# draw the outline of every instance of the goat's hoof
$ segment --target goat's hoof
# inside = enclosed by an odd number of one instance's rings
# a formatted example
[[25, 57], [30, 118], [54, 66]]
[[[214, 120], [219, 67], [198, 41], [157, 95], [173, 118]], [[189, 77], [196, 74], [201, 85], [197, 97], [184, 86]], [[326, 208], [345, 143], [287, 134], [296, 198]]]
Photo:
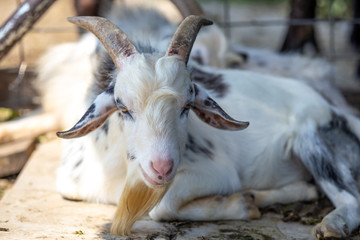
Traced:
[[261, 213], [258, 208], [255, 204], [255, 195], [250, 192], [246, 192], [242, 194], [245, 200], [245, 204], [247, 213], [249, 219], [258, 219], [261, 217]]
[[73, 201], [84, 201], [79, 197], [78, 197], [67, 195], [62, 195], [62, 198], [66, 200]]
[[247, 208], [247, 212], [250, 219], [259, 219], [261, 217], [261, 213], [258, 208], [258, 207], [254, 205], [252, 206], [248, 206]]
[[322, 222], [316, 225], [313, 230], [313, 235], [315, 235], [317, 239], [330, 239], [343, 238], [349, 235], [349, 231], [347, 226], [342, 217], [338, 216], [334, 217], [325, 218], [327, 217], [325, 217]]

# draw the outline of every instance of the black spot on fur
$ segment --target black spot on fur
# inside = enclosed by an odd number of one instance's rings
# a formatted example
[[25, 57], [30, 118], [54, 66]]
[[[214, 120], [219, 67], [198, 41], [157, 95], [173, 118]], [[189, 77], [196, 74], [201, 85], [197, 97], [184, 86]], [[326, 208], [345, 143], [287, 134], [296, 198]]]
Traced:
[[119, 107], [125, 107], [120, 98], [116, 98], [116, 103], [118, 106]]
[[94, 112], [95, 110], [95, 104], [93, 103], [88, 109], [86, 113], [89, 114]]
[[317, 181], [322, 180], [331, 182], [340, 189], [348, 191], [356, 196], [360, 196], [356, 181], [360, 167], [360, 143], [358, 138], [351, 130], [348, 125], [347, 121], [344, 117], [334, 113], [331, 121], [326, 125], [318, 128], [317, 133], [318, 137], [317, 140], [311, 143], [312, 145], [309, 150], [303, 149], [304, 152], [300, 154], [302, 160]]
[[267, 65], [265, 61], [259, 60], [257, 63], [258, 66], [261, 67], [266, 67], [266, 65]]
[[345, 184], [342, 180], [341, 174], [333, 163], [329, 162], [329, 160], [325, 158], [314, 157], [316, 156], [314, 154], [313, 157], [309, 159], [314, 163], [316, 162], [315, 166], [316, 165], [313, 169], [314, 174], [316, 175], [319, 180], [328, 180], [334, 183], [338, 188], [343, 189], [347, 189], [347, 187]]
[[96, 142], [99, 141], [100, 137], [100, 133], [98, 131], [96, 134], [95, 140]]
[[333, 116], [331, 121], [328, 126], [323, 127], [322, 129], [326, 131], [326, 130], [328, 131], [334, 129], [339, 129], [355, 142], [356, 142], [357, 145], [360, 146], [360, 142], [358, 138], [352, 131], [348, 126], [347, 120], [342, 116], [333, 113]]
[[190, 134], [188, 134], [188, 137], [186, 145], [185, 144], [186, 151], [188, 151], [192, 152], [196, 154], [201, 154], [206, 157], [210, 159], [212, 159], [214, 155], [213, 151], [207, 146], [202, 145], [199, 141], [198, 141]]
[[246, 198], [252, 198], [250, 199], [255, 200], [255, 195], [253, 193], [249, 192], [245, 192], [244, 194], [243, 192], [243, 196]]
[[96, 53], [99, 60], [99, 63], [97, 69], [93, 72], [94, 77], [94, 81], [90, 88], [88, 92], [87, 97], [89, 100], [93, 100], [97, 97], [96, 96], [105, 91], [110, 94], [112, 93], [113, 95], [113, 90], [114, 90], [113, 86], [109, 88], [110, 83], [114, 81], [113, 76], [114, 76], [116, 72], [116, 68], [111, 58], [107, 52], [101, 48], [97, 53]]
[[214, 149], [214, 145], [210, 140], [206, 139], [205, 139], [204, 140], [208, 148], [213, 149]]
[[113, 95], [114, 93], [114, 86], [112, 83], [111, 86], [108, 87], [105, 92], [110, 95]]
[[136, 158], [134, 155], [128, 152], [127, 155], [127, 159], [131, 161], [135, 160]]
[[214, 102], [209, 99], [211, 98], [206, 98], [208, 99], [205, 99], [203, 103], [204, 103], [205, 106], [209, 106], [207, 107], [214, 105], [212, 103]]
[[249, 58], [249, 55], [245, 52], [237, 52], [238, 56], [239, 56], [245, 61], [243, 62], [247, 62]]
[[191, 86], [189, 89], [189, 94], [192, 95], [194, 90], [193, 89]]
[[95, 111], [95, 104], [93, 103], [88, 109], [82, 117], [75, 126], [76, 126], [76, 128], [80, 127], [84, 125], [84, 123], [82, 123], [81, 125], [77, 125], [82, 122], [87, 118], [93, 118], [94, 116], [93, 112]]
[[83, 160], [81, 157], [76, 163], [74, 166], [74, 169], [78, 167], [82, 164]]
[[197, 96], [199, 92], [199, 90], [197, 86], [198, 85], [194, 85], [195, 96]]
[[229, 85], [225, 83], [222, 75], [220, 74], [215, 74], [206, 72], [199, 69], [195, 67], [191, 68], [190, 77], [195, 83], [197, 83], [201, 84], [205, 89], [213, 91], [216, 95], [216, 97], [224, 97], [228, 91]]
[[108, 133], [109, 127], [109, 123], [110, 122], [106, 121], [101, 128], [103, 130], [106, 136]]

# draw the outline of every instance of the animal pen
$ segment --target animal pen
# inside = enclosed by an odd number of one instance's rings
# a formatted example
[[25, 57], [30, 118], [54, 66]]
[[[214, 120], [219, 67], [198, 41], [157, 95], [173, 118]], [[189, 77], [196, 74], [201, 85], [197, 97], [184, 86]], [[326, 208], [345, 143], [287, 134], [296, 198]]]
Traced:
[[[284, 46], [287, 29], [300, 26], [313, 26], [316, 32], [318, 48], [313, 46], [310, 51], [306, 43], [301, 49], [312, 58], [321, 58], [336, 67], [331, 72], [329, 82], [340, 88], [346, 99], [357, 113], [360, 106], [360, 95], [359, 81], [356, 70], [360, 59], [359, 51], [360, 45], [353, 48], [349, 42], [351, 27], [360, 24], [360, 15], [342, 17], [334, 13], [334, 6], [353, 7], [349, 3], [333, 0], [317, 1], [323, 4], [322, 9], [326, 8], [327, 14], [326, 18], [289, 18], [290, 5], [297, 0], [262, 3], [258, 3], [261, 9], [255, 4], [227, 0], [199, 1], [207, 14], [215, 20], [232, 42], [242, 46], [233, 48], [246, 57], [251, 58], [252, 52], [247, 52], [246, 48], [267, 48], [276, 53]], [[57, 1], [45, 12], [43, 18], [4, 56], [0, 59], [0, 108], [13, 109], [11, 115], [27, 115], [40, 106], [39, 98], [31, 84], [36, 75], [35, 65], [38, 58], [50, 46], [65, 42], [77, 40], [79, 30], [65, 21], [66, 17], [75, 15], [73, 0]], [[194, 223], [186, 222], [174, 222], [159, 224], [146, 219], [138, 225], [138, 231], [145, 231], [137, 238], [157, 239], [184, 239], [188, 238], [199, 239], [286, 239], [292, 235], [297, 239], [308, 239], [309, 226], [317, 220], [304, 216], [304, 207], [294, 204], [285, 209], [281, 206], [275, 206], [262, 211], [278, 214], [267, 216], [254, 224], [241, 222]], [[50, 151], [58, 151], [58, 146], [51, 141], [56, 136], [52, 133], [40, 138], [22, 139], [12, 142], [4, 142], [0, 148], [0, 178], [18, 174], [38, 143], [47, 138], [47, 148], [40, 146], [41, 153], [36, 155], [39, 160], [42, 155], [51, 158]], [[114, 209], [110, 206], [96, 206], [84, 202], [84, 210], [78, 210], [76, 219], [59, 232], [54, 230], [56, 236], [71, 239], [80, 238], [84, 239], [88, 236], [106, 239], [115, 239], [109, 233], [109, 224], [104, 224], [99, 228], [96, 216], [106, 223], [110, 221], [109, 217]], [[48, 181], [47, 171], [53, 171], [56, 164], [37, 161], [31, 167], [44, 167], [40, 172], [46, 178], [32, 179], [32, 174], [25, 174], [21, 180], [22, 186], [15, 189], [14, 193], [18, 194], [28, 187], [37, 184], [47, 190], [50, 188], [40, 181]], [[170, 2], [165, 0], [155, 0], [150, 3], [163, 10], [171, 20], [179, 22], [180, 16]], [[7, 0], [1, 3], [2, 12], [0, 22], [3, 23], [22, 2]], [[1, 226], [12, 217], [7, 212], [6, 219], [0, 219], [0, 237], [35, 237], [20, 232], [14, 234], [11, 228]], [[56, 202], [55, 207], [45, 201], [44, 206], [51, 208], [49, 222], [59, 221], [54, 215], [61, 214], [62, 204], [55, 195], [51, 195], [50, 200]], [[25, 216], [21, 216], [21, 209], [16, 213], [18, 227], [20, 223], [30, 224], [31, 210]], [[45, 229], [42, 234], [35, 226], [36, 237], [53, 237], [51, 229]], [[40, 193], [27, 193], [30, 199], [47, 196], [42, 188]], [[65, 204], [65, 211], [69, 216], [76, 206], [71, 202]], [[259, 68], [270, 63], [257, 58], [254, 63]], [[329, 203], [322, 199], [320, 205], [330, 210]], [[3, 206], [13, 206], [9, 202], [15, 194], [10, 195]], [[147, 234], [147, 229], [161, 229], [155, 233]], [[305, 208], [314, 208], [309, 211], [320, 211], [309, 203]], [[86, 208], [93, 210], [94, 216], [89, 217]], [[78, 223], [85, 220], [89, 222], [89, 227]], [[287, 59], [281, 59], [280, 64], [286, 63]], [[42, 218], [40, 211], [34, 215]], [[275, 13], [268, 11], [274, 6]], [[36, 205], [31, 201], [29, 207]], [[47, 214], [43, 208], [41, 214]], [[295, 231], [299, 231], [295, 237]]]

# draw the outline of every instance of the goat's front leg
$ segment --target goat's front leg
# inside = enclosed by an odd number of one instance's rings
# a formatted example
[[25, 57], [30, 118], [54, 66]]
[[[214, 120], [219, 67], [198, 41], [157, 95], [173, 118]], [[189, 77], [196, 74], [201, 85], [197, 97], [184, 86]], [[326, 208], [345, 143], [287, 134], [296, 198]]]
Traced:
[[224, 220], [243, 220], [260, 218], [261, 214], [259, 210], [254, 203], [254, 197], [250, 194], [237, 193], [229, 196], [221, 196], [217, 195], [195, 199], [186, 203], [179, 207], [176, 211], [171, 213], [166, 211], [160, 206], [154, 209], [150, 214], [151, 217], [156, 220], [186, 220], [201, 221]]
[[233, 220], [259, 218], [260, 213], [254, 202], [252, 194], [233, 193], [241, 189], [238, 181], [232, 180], [237, 178], [237, 173], [232, 169], [218, 168], [211, 166], [212, 162], [205, 164], [200, 168], [194, 168], [184, 171], [180, 170], [171, 186], [159, 204], [150, 212], [150, 216], [156, 220], [188, 220], [201, 221], [220, 220], [231, 219]]
[[256, 206], [261, 207], [265, 207], [275, 203], [286, 204], [301, 201], [307, 201], [316, 200], [318, 197], [317, 189], [314, 185], [307, 183], [303, 181], [299, 181], [294, 183], [288, 184], [280, 188], [268, 190], [249, 190], [244, 193], [250, 194], [254, 199]]
[[208, 197], [199, 198], [183, 204], [178, 210], [178, 217], [183, 219], [200, 220], [238, 219], [255, 219], [260, 217], [260, 213], [257, 207], [264, 207], [276, 203], [280, 203], [285, 204], [300, 201], [316, 200], [318, 196], [317, 191], [315, 186], [302, 181], [286, 185], [278, 189], [264, 190], [251, 190], [237, 193], [224, 197], [216, 195]]
[[193, 220], [231, 220], [235, 220], [255, 219], [260, 218], [261, 214], [259, 210], [255, 204], [253, 196], [249, 194], [236, 193], [229, 196], [219, 196], [219, 195], [202, 198], [191, 201], [185, 204], [179, 208], [178, 213], [181, 218]]

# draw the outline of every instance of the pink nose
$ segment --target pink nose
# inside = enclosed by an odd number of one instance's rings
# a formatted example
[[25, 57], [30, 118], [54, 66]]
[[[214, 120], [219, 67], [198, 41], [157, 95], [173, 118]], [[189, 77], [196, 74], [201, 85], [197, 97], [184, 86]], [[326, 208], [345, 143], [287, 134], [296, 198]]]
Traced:
[[155, 173], [156, 175], [157, 173], [157, 178], [162, 181], [167, 180], [167, 178], [171, 175], [173, 168], [174, 164], [173, 160], [169, 159], [159, 159], [152, 162], [151, 161], [151, 165]]

